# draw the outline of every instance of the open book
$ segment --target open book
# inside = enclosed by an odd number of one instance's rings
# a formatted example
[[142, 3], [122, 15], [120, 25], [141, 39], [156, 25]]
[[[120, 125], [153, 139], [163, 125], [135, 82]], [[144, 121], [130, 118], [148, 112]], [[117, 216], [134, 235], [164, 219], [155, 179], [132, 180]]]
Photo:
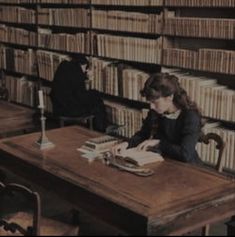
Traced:
[[157, 162], [163, 161], [165, 159], [158, 153], [157, 153], [149, 151], [140, 151], [135, 148], [130, 148], [118, 154], [118, 158], [119, 157], [127, 161], [136, 165], [141, 166], [152, 163]]
[[[108, 152], [110, 152], [111, 147], [119, 143], [119, 139], [116, 138], [112, 136], [106, 135], [103, 136], [89, 139], [79, 148], [77, 150], [83, 153], [82, 157], [86, 158], [91, 162], [94, 160], [103, 153]], [[125, 161], [133, 164], [138, 166], [142, 166], [148, 164], [156, 162], [159, 162], [164, 160], [162, 156], [158, 153], [153, 152], [149, 151], [140, 151], [135, 148], [130, 149], [125, 150], [114, 157], [117, 159], [120, 159], [120, 161]]]

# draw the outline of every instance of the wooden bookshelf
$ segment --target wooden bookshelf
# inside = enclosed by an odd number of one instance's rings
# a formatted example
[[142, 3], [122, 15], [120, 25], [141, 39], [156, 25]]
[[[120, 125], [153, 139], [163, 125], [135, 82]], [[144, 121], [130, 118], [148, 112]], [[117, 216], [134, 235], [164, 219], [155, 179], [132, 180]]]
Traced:
[[[181, 84], [191, 97], [200, 107], [203, 115], [207, 118], [211, 118], [215, 121], [226, 121], [234, 125], [220, 126], [220, 122], [204, 128], [205, 133], [212, 132], [218, 134], [222, 137], [226, 144], [224, 155], [225, 160], [224, 167], [232, 173], [235, 169], [235, 145], [234, 147], [235, 132], [234, 128], [235, 122], [235, 91], [234, 89], [235, 81], [234, 61], [235, 49], [232, 42], [235, 40], [234, 27], [235, 22], [234, 11], [234, 7], [235, 1], [205, 0], [165, 0], [165, 11], [163, 33], [164, 38], [163, 51], [162, 71], [171, 73], [179, 77]], [[212, 142], [208, 147], [198, 143], [197, 149], [200, 157], [208, 164], [215, 164], [215, 144]]]

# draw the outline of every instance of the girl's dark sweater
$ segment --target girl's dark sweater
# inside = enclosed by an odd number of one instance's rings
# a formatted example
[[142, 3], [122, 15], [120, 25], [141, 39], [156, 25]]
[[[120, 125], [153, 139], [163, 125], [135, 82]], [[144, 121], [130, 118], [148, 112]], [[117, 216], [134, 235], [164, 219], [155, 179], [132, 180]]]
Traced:
[[[173, 159], [184, 162], [193, 163], [201, 163], [201, 162], [195, 149], [195, 147], [198, 141], [201, 129], [200, 116], [196, 111], [192, 110], [185, 110], [181, 111], [180, 115], [175, 119], [165, 117], [167, 116], [157, 114], [154, 110], [150, 110], [147, 117], [144, 122], [142, 127], [140, 131], [135, 134], [129, 141], [129, 148], [134, 147], [152, 136], [152, 139], [160, 139], [160, 144], [156, 148], [150, 149], [154, 151], [162, 153], [162, 155], [167, 157]], [[153, 131], [154, 126], [156, 131], [154, 133]]]

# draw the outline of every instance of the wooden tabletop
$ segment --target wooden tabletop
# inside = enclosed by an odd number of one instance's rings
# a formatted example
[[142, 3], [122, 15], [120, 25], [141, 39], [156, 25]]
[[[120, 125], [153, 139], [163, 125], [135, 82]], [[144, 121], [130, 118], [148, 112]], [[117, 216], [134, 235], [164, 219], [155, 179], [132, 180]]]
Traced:
[[[233, 179], [211, 171], [206, 169], [166, 159], [165, 161], [150, 166], [155, 172], [153, 176], [145, 177], [140, 177], [133, 174], [121, 171], [113, 167], [105, 166], [101, 161], [95, 161], [90, 163], [76, 150], [87, 140], [92, 137], [102, 136], [101, 134], [76, 126], [72, 126], [49, 131], [47, 133], [49, 140], [53, 142], [56, 146], [52, 149], [41, 152], [35, 143], [41, 134], [36, 133], [2, 140], [0, 143], [0, 149], [3, 154], [0, 158], [0, 163], [10, 167], [23, 175], [30, 175], [31, 179], [37, 182], [41, 182], [45, 177], [43, 184], [54, 190], [72, 203], [85, 210], [99, 216], [106, 221], [110, 221], [114, 224], [132, 233], [139, 234], [154, 234], [159, 233], [163, 234], [173, 232], [181, 225], [189, 230], [204, 223], [209, 223], [221, 217], [228, 217], [235, 214], [235, 183]], [[28, 170], [27, 173], [18, 167], [23, 163]], [[131, 226], [129, 218], [136, 221], [139, 225]], [[207, 219], [200, 217], [203, 212], [207, 215]], [[220, 216], [216, 217], [216, 213], [221, 212]], [[33, 166], [36, 170], [32, 171]], [[41, 174], [41, 180], [38, 180]], [[60, 187], [54, 187], [60, 184]], [[40, 173], [36, 175], [36, 171]]]
[[18, 105], [5, 101], [0, 100], [0, 135], [2, 135], [16, 131], [27, 129], [33, 127], [33, 118], [34, 110]]

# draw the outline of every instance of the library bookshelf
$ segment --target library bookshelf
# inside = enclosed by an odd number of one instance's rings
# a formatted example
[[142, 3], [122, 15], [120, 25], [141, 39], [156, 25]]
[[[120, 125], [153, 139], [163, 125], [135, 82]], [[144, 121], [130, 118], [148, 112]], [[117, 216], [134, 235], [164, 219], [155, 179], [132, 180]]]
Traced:
[[[4, 0], [0, 0], [0, 36], [1, 40], [0, 55], [0, 68], [5, 71], [4, 83], [11, 92], [12, 100], [35, 107], [35, 93], [39, 77], [41, 87], [44, 91], [47, 110], [51, 112], [51, 105], [49, 97], [50, 83], [53, 79], [54, 72], [61, 61], [84, 55], [90, 57], [93, 73], [92, 88], [100, 92], [104, 96], [109, 122], [123, 126], [118, 135], [130, 138], [139, 128], [148, 110], [148, 104], [139, 96], [139, 91], [143, 86], [148, 77], [149, 73], [162, 71], [171, 73], [179, 77], [181, 83], [192, 99], [196, 101], [202, 111], [204, 117], [215, 122], [205, 128], [207, 132], [212, 131], [222, 136], [226, 142], [225, 157], [225, 168], [229, 170], [235, 170], [235, 134], [234, 130], [235, 120], [235, 52], [234, 44], [235, 34], [235, 18], [234, 14], [235, 0], [91, 0]], [[215, 144], [206, 147], [199, 145], [198, 150], [205, 161], [209, 163], [213, 163]], [[30, 93], [32, 98], [30, 103], [24, 97], [25, 93]]]

